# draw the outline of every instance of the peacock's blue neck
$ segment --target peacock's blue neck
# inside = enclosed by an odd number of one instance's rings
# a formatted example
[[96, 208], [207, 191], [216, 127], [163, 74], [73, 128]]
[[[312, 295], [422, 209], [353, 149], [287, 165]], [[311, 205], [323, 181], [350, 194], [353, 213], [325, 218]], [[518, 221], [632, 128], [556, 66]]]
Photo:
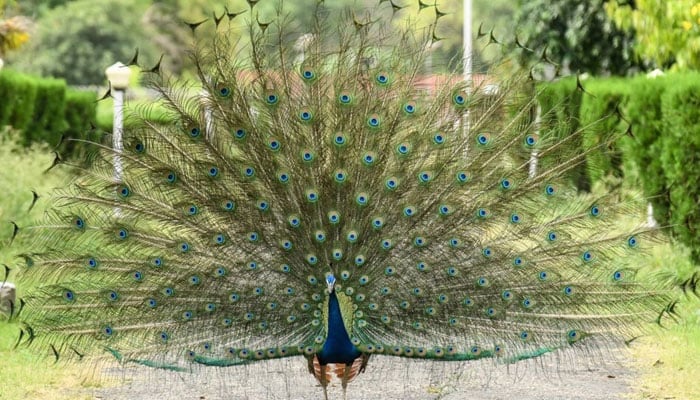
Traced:
[[322, 349], [318, 356], [319, 362], [323, 365], [330, 363], [339, 363], [350, 364], [362, 354], [351, 342], [344, 324], [338, 299], [334, 291], [329, 294], [328, 325], [328, 330], [326, 340]]

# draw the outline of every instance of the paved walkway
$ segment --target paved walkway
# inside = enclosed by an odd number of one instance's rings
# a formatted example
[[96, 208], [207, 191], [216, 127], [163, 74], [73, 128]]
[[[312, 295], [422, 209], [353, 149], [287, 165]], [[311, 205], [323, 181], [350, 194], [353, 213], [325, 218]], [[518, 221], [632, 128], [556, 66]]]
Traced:
[[[581, 361], [560, 360], [553, 356], [545, 356], [535, 361], [506, 366], [498, 366], [489, 361], [468, 363], [447, 363], [374, 356], [370, 361], [366, 373], [359, 376], [348, 388], [348, 400], [454, 400], [461, 399], [480, 400], [503, 399], [526, 400], [597, 400], [621, 398], [631, 390], [629, 385], [633, 375], [621, 362], [594, 362], [595, 367], [588, 367]], [[192, 373], [176, 373], [143, 367], [107, 368], [104, 373], [117, 378], [117, 385], [96, 390], [93, 394], [97, 400], [157, 400], [170, 399], [213, 400], [298, 400], [323, 399], [322, 390], [306, 369], [306, 361], [301, 358], [267, 361], [244, 367], [224, 368], [198, 368]], [[338, 384], [329, 388], [329, 400], [342, 399], [342, 390]]]

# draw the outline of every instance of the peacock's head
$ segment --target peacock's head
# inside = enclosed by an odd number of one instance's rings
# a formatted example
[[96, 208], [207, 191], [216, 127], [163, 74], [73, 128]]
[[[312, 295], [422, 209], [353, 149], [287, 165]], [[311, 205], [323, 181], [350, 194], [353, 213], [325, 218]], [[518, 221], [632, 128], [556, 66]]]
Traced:
[[326, 276], [326, 280], [327, 286], [329, 293], [333, 293], [336, 280], [336, 279], [332, 273]]

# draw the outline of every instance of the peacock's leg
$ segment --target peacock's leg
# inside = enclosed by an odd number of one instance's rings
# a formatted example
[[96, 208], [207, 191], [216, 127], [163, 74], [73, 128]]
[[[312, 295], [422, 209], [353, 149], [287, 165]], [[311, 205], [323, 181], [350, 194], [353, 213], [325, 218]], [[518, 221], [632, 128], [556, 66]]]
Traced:
[[367, 366], [370, 355], [369, 353], [363, 353], [361, 357], [362, 357], [362, 362], [360, 367], [359, 370], [360, 373], [364, 373]]
[[327, 392], [327, 388], [328, 382], [326, 371], [327, 365], [321, 364], [319, 366], [320, 373], [319, 374], [319, 380], [322, 386], [324, 394], [324, 400], [328, 400]]
[[307, 365], [309, 373], [310, 373], [313, 375], [315, 375], [314, 358], [315, 357], [307, 357], [307, 359], [308, 365]]
[[354, 375], [355, 374], [351, 375], [353, 369], [353, 365], [352, 363], [350, 364], [346, 364], [344, 367], [343, 375], [341, 380], [342, 384], [343, 394], [343, 400], [347, 400], [347, 386], [350, 380]]

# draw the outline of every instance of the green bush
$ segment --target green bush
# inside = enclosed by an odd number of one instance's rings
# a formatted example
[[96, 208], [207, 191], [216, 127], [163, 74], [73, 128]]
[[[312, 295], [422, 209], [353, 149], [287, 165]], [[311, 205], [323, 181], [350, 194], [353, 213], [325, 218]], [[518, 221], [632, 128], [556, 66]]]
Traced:
[[0, 128], [1, 128], [9, 124], [9, 118], [12, 112], [12, 106], [13, 106], [11, 97], [14, 87], [12, 78], [14, 74], [8, 70], [0, 70], [0, 98], [4, 100], [0, 105]]
[[37, 92], [37, 87], [33, 79], [25, 75], [9, 70], [2, 70], [0, 73], [0, 96], [3, 100], [0, 107], [0, 126], [4, 126], [8, 125], [18, 130], [25, 130], [32, 120]]
[[[66, 128], [64, 132], [65, 139], [99, 140], [96, 131], [90, 127], [91, 122], [95, 121], [97, 112], [96, 93], [89, 91], [67, 90], [65, 100], [65, 110], [64, 117], [66, 124]], [[62, 152], [65, 154], [79, 154], [83, 152], [86, 146], [82, 142], [66, 140], [63, 144]]]
[[688, 74], [679, 79], [668, 79], [668, 87], [661, 99], [661, 104], [665, 130], [661, 156], [661, 160], [669, 196], [671, 229], [677, 238], [691, 248], [691, 259], [700, 263], [700, 74]]
[[633, 136], [625, 143], [624, 152], [625, 173], [627, 180], [640, 185], [644, 193], [650, 200], [653, 206], [655, 219], [663, 225], [669, 224], [669, 203], [666, 195], [667, 188], [661, 161], [661, 156], [663, 149], [663, 139], [666, 133], [663, 120], [661, 99], [668, 83], [665, 78], [648, 79], [644, 76], [640, 76], [629, 81], [630, 91], [624, 110], [625, 114], [632, 126], [631, 130]]
[[[0, 97], [6, 101], [0, 102], [0, 129], [10, 125], [12, 131], [20, 133], [17, 140], [25, 146], [29, 146], [33, 143], [47, 143], [54, 146], [58, 143], [62, 135], [78, 138], [84, 138], [89, 129], [89, 122], [96, 120], [95, 94], [91, 92], [80, 92], [73, 90], [67, 90], [65, 82], [61, 80], [34, 77], [9, 70], [3, 70], [0, 74]], [[62, 150], [65, 155], [70, 155], [78, 147], [74, 144], [66, 144]]]
[[64, 117], [65, 109], [66, 85], [64, 81], [55, 79], [36, 79], [35, 82], [37, 90], [33, 116], [29, 125], [25, 128], [24, 137], [25, 145], [34, 142], [46, 142], [52, 144], [57, 143], [61, 134], [66, 128], [66, 122]]
[[622, 152], [619, 145], [628, 124], [620, 118], [616, 110], [623, 107], [629, 92], [629, 83], [627, 79], [613, 78], [607, 79], [594, 79], [583, 81], [587, 93], [582, 96], [580, 112], [580, 126], [585, 130], [582, 139], [583, 150], [589, 152], [586, 158], [586, 173], [591, 182], [601, 181], [605, 176], [612, 175], [619, 178], [623, 177]]
[[[592, 184], [610, 175], [623, 178], [629, 183], [639, 185], [653, 206], [655, 219], [690, 249], [692, 260], [700, 264], [700, 160], [700, 73], [685, 73], [650, 79], [644, 76], [628, 79], [590, 79], [583, 82], [588, 95], [575, 90], [575, 80], [571, 78], [545, 85], [539, 97], [545, 127], [553, 131], [558, 138], [564, 138], [580, 129], [584, 131], [581, 142], [572, 140], [564, 157], [586, 153], [585, 170], [575, 170], [572, 176], [579, 190], [588, 190]], [[616, 108], [620, 109], [624, 118], [631, 124], [631, 130], [627, 133], [628, 123], [616, 116]]]
[[[576, 78], [570, 77], [551, 83], [544, 84], [539, 90], [538, 97], [541, 109], [541, 118], [543, 133], [545, 137], [549, 136], [556, 140], [562, 140], [578, 131], [580, 127], [579, 117], [582, 98], [582, 92], [576, 89]], [[546, 168], [565, 159], [571, 159], [580, 153], [582, 146], [582, 137], [578, 135], [567, 141], [566, 147], [558, 153], [556, 158], [548, 157], [541, 158], [539, 162], [539, 168]], [[586, 162], [584, 159], [581, 164], [571, 169], [568, 176], [574, 186], [580, 191], [586, 192], [590, 191], [591, 183], [586, 170]]]

